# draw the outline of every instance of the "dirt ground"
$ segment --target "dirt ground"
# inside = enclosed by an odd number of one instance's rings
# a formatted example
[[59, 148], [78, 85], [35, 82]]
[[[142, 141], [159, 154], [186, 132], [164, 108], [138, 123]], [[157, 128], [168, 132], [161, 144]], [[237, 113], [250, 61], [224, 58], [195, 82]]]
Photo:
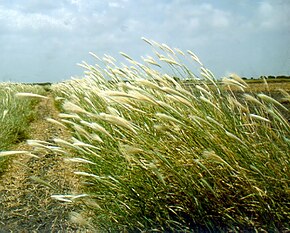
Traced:
[[[65, 204], [51, 198], [51, 194], [70, 194], [79, 192], [75, 180], [76, 178], [73, 173], [74, 169], [73, 165], [66, 162], [57, 154], [43, 151], [37, 154], [40, 158], [29, 157], [26, 155], [20, 155], [14, 158], [10, 164], [6, 172], [2, 176], [0, 180], [0, 233], [13, 232], [20, 232], [24, 233], [37, 232], [88, 232], [84, 229], [70, 221], [70, 214], [75, 211], [78, 211], [75, 206], [69, 204]], [[44, 99], [35, 107], [38, 117], [29, 127], [30, 139], [35, 139], [49, 141], [55, 137], [66, 138], [71, 137], [64, 129], [46, 121], [47, 117], [58, 119], [58, 111], [55, 107], [53, 99], [50, 95], [48, 99]], [[29, 150], [34, 149], [23, 142], [13, 148], [13, 150]], [[47, 182], [51, 187], [44, 185], [36, 179], [39, 178]]]

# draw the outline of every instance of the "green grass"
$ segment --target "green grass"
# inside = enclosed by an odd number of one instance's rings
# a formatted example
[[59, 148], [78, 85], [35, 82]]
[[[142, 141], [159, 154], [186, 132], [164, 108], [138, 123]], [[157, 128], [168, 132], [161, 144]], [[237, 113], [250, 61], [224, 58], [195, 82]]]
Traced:
[[[45, 93], [42, 87], [31, 85], [25, 85], [13, 83], [0, 83], [0, 147], [0, 151], [12, 150], [12, 147], [28, 138], [28, 126], [31, 121], [35, 118], [35, 114], [34, 107], [38, 101], [37, 99], [19, 98], [14, 95], [19, 92]], [[9, 159], [6, 155], [5, 157], [0, 157], [0, 174], [3, 173], [7, 166]]]
[[[285, 83], [290, 82], [290, 78], [286, 78], [287, 77], [283, 78], [265, 78], [267, 81], [267, 83], [277, 83], [281, 82]], [[244, 80], [245, 82], [250, 83], [263, 83], [264, 81], [264, 79], [262, 78], [258, 78], [260, 79], [248, 79]]]
[[[276, 231], [289, 230], [290, 214], [290, 170], [289, 162], [290, 140], [290, 124], [279, 111], [283, 106], [275, 100], [261, 93], [249, 93], [245, 82], [234, 74], [232, 78], [225, 78], [221, 86], [212, 73], [204, 67], [195, 55], [189, 51], [187, 55], [182, 52], [151, 41], [146, 41], [154, 47], [156, 58], [145, 58], [143, 64], [135, 61], [126, 54], [122, 54], [131, 65], [118, 67], [114, 58], [107, 56], [103, 59], [99, 59], [99, 66], [81, 65], [87, 69], [84, 79], [77, 79], [53, 85], [52, 88], [63, 111], [60, 122], [71, 131], [73, 138], [69, 142], [55, 137], [56, 148], [48, 147], [62, 153], [73, 162], [79, 162], [84, 165], [76, 173], [83, 177], [84, 196], [73, 196], [62, 195], [53, 197], [61, 200], [72, 201], [80, 200], [85, 209], [91, 213], [86, 219], [100, 229], [114, 232], [143, 230], [156, 232], [173, 231], [187, 232], [192, 231]], [[196, 81], [195, 73], [182, 62], [186, 59], [190, 59], [200, 65], [200, 80]], [[185, 87], [171, 77], [192, 78], [192, 85]], [[231, 86], [243, 93], [238, 98], [232, 90]], [[283, 93], [286, 99], [290, 98], [289, 93]], [[163, 70], [171, 70], [170, 74]], [[44, 141], [43, 146], [48, 146]]]

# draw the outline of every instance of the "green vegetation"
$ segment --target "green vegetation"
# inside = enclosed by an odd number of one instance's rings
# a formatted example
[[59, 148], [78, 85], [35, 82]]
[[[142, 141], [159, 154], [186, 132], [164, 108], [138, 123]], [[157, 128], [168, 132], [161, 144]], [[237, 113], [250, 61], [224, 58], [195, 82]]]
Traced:
[[[73, 154], [72, 162], [82, 163], [84, 167], [75, 173], [83, 177], [85, 195], [56, 195], [52, 197], [65, 201], [82, 200], [83, 204], [93, 213], [90, 217], [100, 229], [112, 231], [134, 231], [138, 230], [161, 231], [179, 231], [184, 232], [193, 230], [228, 231], [258, 230], [275, 231], [289, 229], [290, 215], [290, 172], [289, 168], [290, 130], [289, 123], [277, 109], [282, 108], [289, 113], [279, 102], [268, 96], [261, 93], [246, 93], [247, 83], [237, 76], [223, 79], [223, 85], [218, 84], [211, 72], [205, 68], [194, 54], [188, 50], [188, 57], [180, 50], [173, 50], [167, 46], [148, 41], [154, 48], [158, 61], [151, 57], [146, 57], [143, 65], [122, 53], [131, 66], [122, 65], [118, 67], [114, 58], [107, 56], [100, 60], [103, 64], [92, 66], [84, 63], [83, 67], [87, 69], [85, 78], [69, 81], [52, 86], [64, 111], [59, 122], [69, 128], [73, 136], [72, 141], [65, 141], [59, 138], [53, 139], [58, 146], [54, 149], [61, 152], [66, 156]], [[191, 70], [182, 63], [183, 59], [190, 57], [201, 66], [201, 81], [196, 81]], [[193, 85], [186, 88], [176, 81], [176, 76], [181, 78], [191, 76]], [[173, 72], [174, 76], [162, 73], [162, 68], [166, 64]], [[243, 93], [237, 98], [231, 88], [231, 86]], [[50, 150], [54, 150], [51, 146], [44, 142], [42, 147], [49, 146]], [[289, 100], [290, 95], [285, 92], [283, 97]]]
[[[62, 155], [68, 160], [80, 164], [75, 174], [79, 175], [82, 182], [83, 193], [51, 195], [56, 199], [67, 202], [74, 202], [83, 208], [83, 213], [73, 213], [72, 218], [79, 223], [86, 223], [96, 231], [121, 232], [147, 231], [151, 232], [234, 231], [290, 231], [290, 169], [289, 162], [290, 140], [290, 126], [286, 117], [290, 110], [273, 98], [260, 92], [251, 93], [248, 83], [236, 75], [217, 81], [212, 73], [204, 67], [198, 58], [189, 50], [186, 56], [182, 51], [144, 39], [154, 47], [156, 58], [146, 56], [143, 63], [138, 62], [121, 52], [128, 65], [122, 64], [118, 66], [115, 59], [107, 55], [101, 59], [94, 55], [99, 61], [99, 65], [81, 64], [86, 70], [84, 79], [76, 79], [52, 85], [51, 89], [62, 112], [59, 116], [61, 120], [47, 119], [52, 123], [58, 124], [70, 131], [72, 139], [58, 138], [45, 142], [30, 140], [30, 144]], [[8, 132], [18, 131], [23, 133], [14, 133], [10, 143], [20, 141], [15, 135], [25, 135], [26, 124], [22, 118], [8, 122], [7, 116], [11, 112], [11, 118], [23, 116], [27, 123], [31, 117], [31, 102], [26, 100], [16, 107], [13, 93], [29, 91], [18, 89], [10, 93], [5, 90], [2, 101], [13, 98], [1, 111], [1, 119], [7, 121], [4, 125], [10, 125]], [[188, 58], [200, 67], [200, 77], [194, 74], [185, 61]], [[284, 100], [290, 102], [290, 93], [281, 91]], [[190, 77], [190, 85], [179, 81]], [[10, 144], [1, 146], [7, 150]], [[8, 106], [15, 109], [6, 111]]]
[[264, 77], [263, 76], [258, 79], [243, 79], [248, 83], [263, 83], [265, 79], [267, 82], [268, 83], [282, 83], [280, 82], [284, 83], [288, 82], [288, 83], [290, 82], [290, 78], [288, 77], [281, 76], [275, 77], [272, 76]]
[[[19, 92], [23, 92], [44, 93], [43, 88], [38, 86], [32, 85], [26, 85], [10, 83], [0, 83], [0, 140], [0, 151], [12, 149], [12, 146], [28, 138], [28, 125], [35, 117], [34, 107], [38, 101], [34, 97], [33, 99], [23, 98], [16, 97], [15, 94]], [[3, 155], [0, 159], [0, 174], [4, 171], [8, 161], [8, 157]]]

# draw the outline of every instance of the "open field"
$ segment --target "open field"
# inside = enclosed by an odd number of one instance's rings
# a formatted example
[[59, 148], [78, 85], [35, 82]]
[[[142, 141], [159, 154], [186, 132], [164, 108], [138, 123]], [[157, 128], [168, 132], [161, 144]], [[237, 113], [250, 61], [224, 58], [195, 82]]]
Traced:
[[[83, 63], [85, 77], [51, 85], [38, 105], [36, 113], [42, 116], [31, 122], [29, 145], [21, 145], [17, 150], [28, 151], [33, 158], [23, 155], [14, 157], [0, 181], [1, 214], [0, 225], [4, 229], [5, 221], [9, 223], [4, 232], [24, 227], [27, 232], [32, 230], [58, 232], [75, 232], [221, 232], [290, 231], [290, 166], [289, 162], [290, 140], [289, 110], [290, 96], [289, 82], [279, 83], [249, 83], [234, 75], [219, 81], [215, 80], [213, 74], [203, 66], [197, 57], [190, 50], [187, 56], [181, 51], [148, 41], [155, 49], [156, 61], [153, 57], [144, 58], [144, 64], [135, 61], [126, 54], [122, 54], [130, 65], [118, 67], [114, 58], [107, 56], [98, 60], [100, 65], [93, 66]], [[196, 80], [194, 73], [181, 62], [188, 57], [201, 66], [201, 80]], [[167, 66], [182, 78], [191, 77], [193, 81], [188, 85], [176, 81], [172, 76], [161, 71], [163, 66]], [[11, 173], [22, 178], [11, 182]], [[18, 190], [19, 195], [13, 197], [13, 190]], [[32, 218], [38, 219], [30, 222]]]

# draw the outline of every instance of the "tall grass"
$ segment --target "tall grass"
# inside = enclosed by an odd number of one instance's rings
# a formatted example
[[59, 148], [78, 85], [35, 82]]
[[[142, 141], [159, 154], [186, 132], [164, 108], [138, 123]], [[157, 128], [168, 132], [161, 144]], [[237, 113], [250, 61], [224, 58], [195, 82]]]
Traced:
[[[19, 92], [23, 92], [44, 93], [43, 88], [38, 86], [18, 84], [14, 83], [0, 83], [0, 152], [12, 149], [12, 146], [28, 138], [28, 125], [35, 117], [35, 113], [34, 108], [39, 99], [18, 98], [15, 94]], [[0, 174], [4, 171], [8, 161], [8, 156], [0, 156]]]
[[[166, 45], [146, 40], [154, 48], [155, 58], [147, 56], [142, 64], [122, 53], [128, 63], [117, 66], [115, 59], [107, 55], [101, 59], [97, 57], [99, 64], [94, 66], [83, 63], [85, 70], [85, 77], [53, 85], [52, 89], [58, 95], [57, 99], [64, 109], [59, 123], [70, 130], [73, 136], [69, 142], [55, 137], [58, 151], [62, 150], [65, 156], [73, 154], [71, 161], [82, 163], [82, 169], [75, 172], [83, 177], [84, 196], [67, 195], [53, 196], [61, 200], [72, 201], [77, 197], [83, 201], [84, 207], [90, 211], [92, 220], [100, 229], [111, 231], [185, 231], [264, 230], [289, 230], [290, 214], [290, 187], [289, 154], [290, 148], [289, 123], [278, 109], [283, 107], [279, 102], [261, 93], [246, 94], [247, 84], [237, 76], [223, 79], [223, 85], [219, 84], [214, 76], [190, 50], [186, 54], [178, 49], [171, 49]], [[200, 74], [198, 78], [186, 64], [186, 58], [200, 65]], [[175, 78], [192, 78], [191, 86], [185, 86]], [[238, 88], [240, 93], [238, 98], [231, 87]], [[289, 99], [289, 93], [283, 93]]]

